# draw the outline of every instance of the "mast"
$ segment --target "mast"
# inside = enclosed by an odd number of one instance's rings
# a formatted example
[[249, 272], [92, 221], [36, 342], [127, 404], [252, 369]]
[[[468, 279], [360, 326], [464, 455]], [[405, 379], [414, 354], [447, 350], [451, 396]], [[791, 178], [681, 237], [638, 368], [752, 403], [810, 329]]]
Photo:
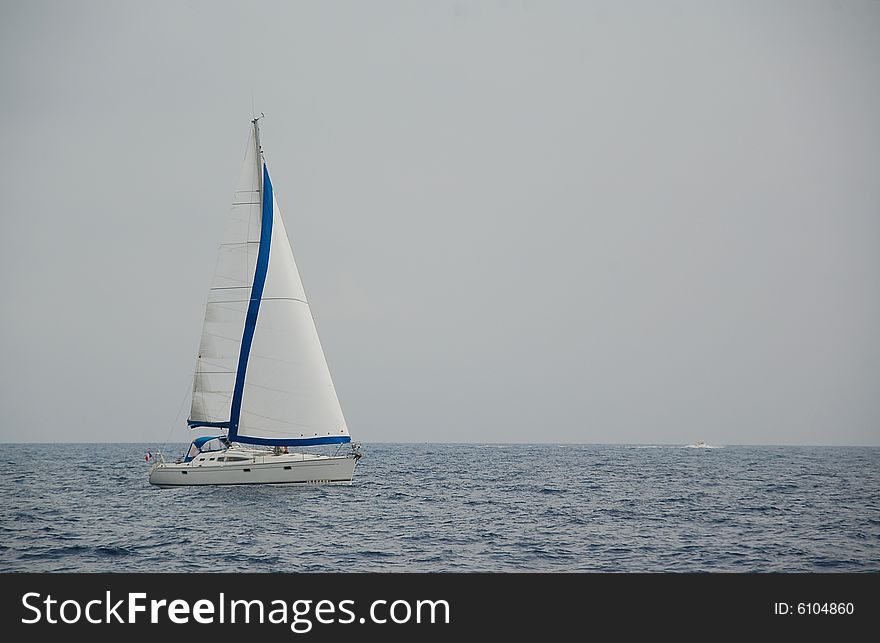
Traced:
[[263, 192], [262, 154], [261, 149], [259, 128], [258, 121], [264, 116], [261, 112], [261, 116], [253, 119], [252, 122], [254, 126], [255, 137], [256, 159], [257, 168], [258, 186], [261, 205], [262, 204]]
[[236, 441], [241, 413], [241, 408], [245, 384], [245, 380], [251, 348], [257, 324], [257, 320], [268, 270], [274, 212], [273, 208], [272, 185], [268, 178], [267, 170], [262, 161], [258, 121], [263, 116], [262, 112], [260, 117], [253, 118], [257, 176], [261, 217], [259, 245], [241, 343], [235, 381], [231, 399], [228, 439]]

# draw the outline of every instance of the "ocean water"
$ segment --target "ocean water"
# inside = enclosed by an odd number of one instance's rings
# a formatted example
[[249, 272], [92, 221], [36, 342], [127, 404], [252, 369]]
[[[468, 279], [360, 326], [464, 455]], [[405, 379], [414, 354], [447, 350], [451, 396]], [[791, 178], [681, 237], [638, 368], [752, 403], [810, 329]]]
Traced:
[[[880, 571], [880, 448], [730, 446], [700, 449], [677, 446], [442, 444], [365, 444], [352, 486], [248, 486], [159, 489], [148, 484], [145, 451], [154, 444], [2, 444], [0, 450], [4, 474], [0, 479], [0, 572], [80, 572], [241, 571], [254, 572], [781, 572]], [[181, 453], [186, 445], [174, 446], [165, 452]]]

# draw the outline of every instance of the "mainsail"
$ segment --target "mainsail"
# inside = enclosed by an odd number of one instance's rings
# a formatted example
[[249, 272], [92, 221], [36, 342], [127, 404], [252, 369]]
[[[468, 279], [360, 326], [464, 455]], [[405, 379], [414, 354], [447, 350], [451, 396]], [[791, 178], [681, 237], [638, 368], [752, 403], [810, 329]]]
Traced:
[[307, 445], [350, 442], [350, 438], [276, 200], [266, 164], [259, 149], [259, 128], [255, 120], [227, 228], [220, 246], [214, 278], [209, 292], [194, 381], [189, 426], [226, 427], [230, 441], [269, 445]]

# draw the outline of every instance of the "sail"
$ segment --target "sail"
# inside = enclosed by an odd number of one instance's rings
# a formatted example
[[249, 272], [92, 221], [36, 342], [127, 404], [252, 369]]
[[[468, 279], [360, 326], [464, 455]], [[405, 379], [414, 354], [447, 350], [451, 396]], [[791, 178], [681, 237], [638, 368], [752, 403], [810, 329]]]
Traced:
[[193, 385], [193, 391], [189, 425], [194, 426], [228, 426], [245, 322], [252, 286], [259, 245], [261, 224], [260, 173], [256, 150], [255, 133], [252, 129], [226, 228], [219, 247], [215, 270], [206, 305], [205, 315]]
[[[268, 255], [264, 281], [246, 367], [237, 426], [230, 433], [230, 439], [248, 443], [303, 445], [348, 442], [350, 438], [291, 249], [281, 214], [274, 196], [268, 169], [264, 169], [263, 186], [264, 216], [271, 219], [271, 225], [264, 221], [263, 232], [269, 234]], [[262, 267], [258, 259], [255, 282], [260, 276]], [[233, 402], [233, 422], [236, 407]], [[255, 284], [254, 297], [258, 288]]]
[[350, 437], [321, 346], [265, 163], [257, 152], [258, 130], [255, 122], [248, 153], [210, 291], [195, 379], [189, 426], [227, 427], [230, 441], [272, 445], [305, 445], [350, 442]]

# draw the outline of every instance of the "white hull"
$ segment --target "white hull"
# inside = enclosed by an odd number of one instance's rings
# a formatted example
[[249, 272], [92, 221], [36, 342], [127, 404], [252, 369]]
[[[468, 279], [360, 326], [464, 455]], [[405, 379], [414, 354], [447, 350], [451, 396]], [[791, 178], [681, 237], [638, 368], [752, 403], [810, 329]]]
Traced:
[[275, 455], [270, 452], [255, 452], [230, 448], [229, 450], [202, 454], [192, 461], [184, 463], [158, 463], [150, 470], [149, 483], [163, 488], [183, 486], [264, 484], [350, 484], [358, 458], [351, 455], [335, 456], [324, 456], [300, 453]]

